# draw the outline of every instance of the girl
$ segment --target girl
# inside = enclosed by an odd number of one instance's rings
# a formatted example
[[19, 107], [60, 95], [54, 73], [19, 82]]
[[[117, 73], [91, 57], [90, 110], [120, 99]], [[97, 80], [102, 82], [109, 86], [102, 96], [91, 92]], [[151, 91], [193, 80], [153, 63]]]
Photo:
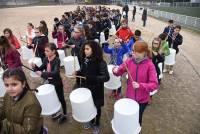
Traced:
[[14, 48], [15, 47], [11, 45], [8, 40], [5, 36], [1, 36], [0, 39], [0, 62], [1, 60], [0, 64], [1, 62], [0, 66], [5, 70], [8, 68], [9, 69], [16, 68], [23, 69], [21, 68], [22, 64], [20, 59], [20, 55], [19, 52]]
[[5, 95], [3, 99], [3, 104], [0, 108], [0, 133], [9, 134], [43, 134], [43, 119], [40, 115], [42, 110], [40, 105], [38, 101], [33, 92], [31, 92], [26, 79], [25, 75], [23, 71], [19, 69], [9, 69], [5, 71], [3, 75], [3, 79], [7, 93]]
[[35, 34], [34, 27], [32, 23], [28, 23], [27, 26], [27, 30], [26, 35], [28, 44], [32, 44], [32, 41], [35, 36]]
[[48, 37], [43, 34], [42, 29], [41, 27], [37, 27], [36, 29], [35, 27], [35, 31], [36, 37], [33, 38], [32, 44], [28, 44], [28, 48], [30, 49], [33, 48], [35, 53], [35, 56], [38, 57], [39, 57], [43, 60], [45, 57], [44, 49], [46, 44], [48, 43]]
[[154, 66], [150, 58], [151, 58], [151, 53], [148, 47], [147, 43], [141, 41], [137, 41], [133, 47], [133, 58], [131, 58], [127, 60], [122, 64], [118, 67], [113, 68], [113, 73], [117, 76], [123, 75], [128, 70], [126, 69], [127, 67], [129, 71], [128, 71], [129, 77], [127, 83], [126, 97], [134, 100], [139, 103], [139, 122], [141, 126], [142, 124], [142, 119], [143, 113], [147, 105], [150, 98], [150, 92], [154, 91], [157, 88], [158, 84], [155, 67]]
[[5, 28], [3, 32], [5, 37], [9, 40], [10, 44], [12, 44], [16, 49], [20, 49], [20, 44], [18, 40], [13, 34], [11, 30], [12, 29], [6, 28], [6, 30]]
[[87, 88], [91, 91], [95, 106], [96, 106], [97, 110], [97, 114], [96, 118], [91, 121], [84, 127], [87, 129], [93, 125], [93, 133], [95, 134], [99, 134], [100, 128], [101, 107], [104, 105], [104, 82], [108, 81], [109, 79], [109, 75], [106, 63], [103, 59], [102, 49], [101, 49], [99, 44], [97, 42], [93, 41], [88, 41], [82, 46], [81, 53], [81, 68], [76, 74], [80, 76], [86, 77], [87, 78], [83, 80], [83, 78], [81, 81], [82, 85], [80, 85]]
[[[107, 42], [103, 44], [104, 46], [104, 52], [110, 54], [111, 59], [109, 63], [110, 64], [116, 65], [118, 66], [122, 64], [123, 63], [123, 59], [124, 53], [125, 55], [128, 51], [129, 50], [126, 44], [125, 44], [118, 38], [116, 38], [114, 42], [114, 47], [112, 48], [107, 47], [110, 45]], [[121, 98], [121, 87], [119, 87], [117, 91], [116, 93], [116, 90], [114, 90], [112, 91], [111, 96], [115, 96], [117, 100], [118, 99]]]
[[40, 26], [42, 29], [42, 33], [46, 36], [48, 37], [48, 30], [46, 22], [43, 20], [40, 21]]
[[[62, 106], [63, 114], [59, 115], [58, 122], [59, 123], [63, 123], [66, 119], [67, 113], [66, 104], [64, 96], [63, 85], [62, 80], [60, 74], [60, 60], [57, 51], [56, 45], [53, 43], [48, 43], [45, 47], [45, 52], [46, 56], [43, 61], [43, 64], [39, 67], [33, 64], [34, 71], [36, 71], [36, 73], [44, 79], [48, 81], [48, 83], [54, 85], [56, 90], [57, 95]], [[52, 116], [53, 118], [57, 115], [53, 116], [55, 115]]]
[[67, 34], [64, 30], [64, 26], [63, 25], [59, 25], [58, 30], [52, 32], [52, 37], [57, 39], [57, 45], [59, 49], [62, 49], [63, 47], [64, 42], [68, 39]]
[[154, 38], [152, 44], [152, 61], [156, 69], [157, 74], [157, 78], [160, 85], [161, 79], [159, 78], [159, 74], [160, 76], [161, 72], [159, 72], [163, 70], [160, 70], [158, 65], [160, 63], [164, 62], [164, 53], [163, 53], [160, 51], [162, 46], [161, 45], [161, 40], [158, 38]]

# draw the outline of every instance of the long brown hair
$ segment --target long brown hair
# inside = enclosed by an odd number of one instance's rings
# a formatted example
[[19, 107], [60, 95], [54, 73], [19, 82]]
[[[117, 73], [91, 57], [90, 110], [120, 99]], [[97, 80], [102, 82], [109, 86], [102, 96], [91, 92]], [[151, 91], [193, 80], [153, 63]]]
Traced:
[[4, 36], [0, 36], [0, 46], [4, 47], [3, 48], [4, 55], [10, 48], [13, 48], [6, 37]]
[[6, 28], [3, 30], [4, 36], [7, 31], [10, 35], [10, 37], [13, 37], [13, 34], [11, 29], [7, 28]]
[[150, 49], [149, 48], [147, 43], [143, 41], [136, 41], [133, 47], [133, 50], [136, 52], [140, 53], [145, 52], [148, 57], [151, 58], [152, 58], [152, 54]]

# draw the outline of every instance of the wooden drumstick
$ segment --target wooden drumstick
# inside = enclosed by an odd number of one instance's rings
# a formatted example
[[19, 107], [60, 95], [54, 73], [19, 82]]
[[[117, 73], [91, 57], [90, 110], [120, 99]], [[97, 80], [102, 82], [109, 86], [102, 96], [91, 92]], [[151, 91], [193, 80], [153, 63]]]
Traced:
[[73, 78], [77, 78], [86, 79], [86, 77], [75, 75], [69, 75], [66, 77]]
[[129, 71], [126, 63], [124, 62], [126, 70], [131, 79], [132, 83], [134, 81], [132, 75], [131, 77], [130, 71]]

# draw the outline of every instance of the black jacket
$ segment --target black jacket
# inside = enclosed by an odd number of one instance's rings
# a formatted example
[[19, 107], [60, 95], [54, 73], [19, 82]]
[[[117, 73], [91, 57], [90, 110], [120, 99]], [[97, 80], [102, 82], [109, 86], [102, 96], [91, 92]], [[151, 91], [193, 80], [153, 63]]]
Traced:
[[176, 50], [176, 54], [177, 53], [179, 52], [179, 48], [177, 47], [180, 45], [182, 45], [183, 39], [182, 35], [178, 34], [175, 39], [176, 40], [172, 40], [172, 38], [173, 34], [171, 34], [168, 38], [168, 40], [167, 40], [169, 43], [169, 47], [171, 47]]
[[[39, 57], [43, 60], [45, 57], [45, 51], [44, 53], [45, 49], [45, 46], [49, 41], [47, 36], [41, 36], [37, 37], [34, 37], [32, 43], [33, 45], [34, 43], [34, 47], [31, 46], [27, 47], [31, 49], [32, 47], [35, 51], [35, 56], [38, 57]], [[36, 47], [37, 45], [37, 49]]]
[[49, 62], [48, 58], [46, 57], [45, 57], [41, 66], [40, 67], [36, 67], [35, 66], [34, 71], [43, 71], [41, 77], [44, 79], [49, 81], [49, 84], [58, 85], [63, 86], [60, 74], [60, 61], [59, 57], [55, 57], [50, 63], [51, 67], [51, 72], [47, 72], [47, 65]]
[[95, 60], [85, 58], [81, 63], [81, 67], [80, 71], [77, 72], [77, 76], [78, 75], [86, 77], [86, 80], [83, 80], [82, 78], [81, 82], [82, 86], [89, 89], [92, 93], [93, 99], [96, 106], [96, 107], [100, 107], [104, 105], [104, 82], [106, 82], [110, 79], [108, 71], [106, 62], [104, 61], [99, 62]]
[[156, 57], [152, 52], [152, 61], [155, 67], [157, 73], [157, 77], [159, 80], [159, 75], [161, 74], [158, 64], [164, 62], [164, 54], [162, 55], [158, 53], [158, 54]]

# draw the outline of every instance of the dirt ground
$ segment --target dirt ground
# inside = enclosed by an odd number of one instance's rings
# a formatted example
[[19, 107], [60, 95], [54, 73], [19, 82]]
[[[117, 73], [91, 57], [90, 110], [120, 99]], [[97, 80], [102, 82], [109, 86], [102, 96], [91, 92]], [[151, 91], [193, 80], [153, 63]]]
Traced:
[[[200, 44], [199, 40], [200, 34], [183, 28], [181, 32], [183, 36], [183, 44], [176, 60], [176, 64], [174, 68], [174, 74], [171, 76], [165, 74], [159, 91], [153, 98], [152, 104], [148, 106], [144, 114], [142, 130], [141, 134], [200, 134], [200, 63], [200, 52]], [[7, 27], [11, 28], [16, 36], [23, 35], [25, 31], [27, 22], [32, 22], [35, 26], [39, 26], [39, 20], [46, 20], [50, 33], [53, 25], [53, 17], [60, 17], [66, 11], [70, 11], [75, 9], [76, 5], [70, 5], [68, 6], [25, 7], [4, 9], [0, 9], [0, 31]], [[82, 125], [74, 120], [73, 119], [71, 113], [71, 108], [69, 100], [69, 95], [75, 81], [73, 79], [69, 79], [64, 76], [64, 69], [61, 72], [65, 88], [65, 97], [67, 102], [68, 114], [68, 121], [62, 125], [58, 125], [56, 121], [52, 121], [49, 117], [45, 117], [45, 124], [49, 130], [49, 134], [90, 134], [92, 130], [83, 130]], [[137, 13], [135, 22], [128, 21], [132, 30], [140, 29], [142, 32], [143, 39], [150, 44], [153, 38], [161, 33], [166, 25], [166, 23], [149, 17], [145, 28], [142, 27], [141, 15]], [[101, 121], [101, 134], [111, 134], [113, 133], [110, 122], [113, 116], [113, 107], [115, 100], [108, 97], [107, 94], [108, 90], [105, 90], [105, 104]], [[40, 85], [40, 80], [31, 78], [27, 70], [26, 70], [29, 83], [32, 87]], [[109, 6], [112, 8], [121, 8], [116, 6]], [[131, 13], [129, 13], [129, 19], [131, 19]], [[106, 55], [105, 59], [109, 59]], [[125, 83], [125, 78], [122, 82]], [[22, 61], [26, 64], [28, 62]], [[123, 90], [126, 89], [124, 85]]]

